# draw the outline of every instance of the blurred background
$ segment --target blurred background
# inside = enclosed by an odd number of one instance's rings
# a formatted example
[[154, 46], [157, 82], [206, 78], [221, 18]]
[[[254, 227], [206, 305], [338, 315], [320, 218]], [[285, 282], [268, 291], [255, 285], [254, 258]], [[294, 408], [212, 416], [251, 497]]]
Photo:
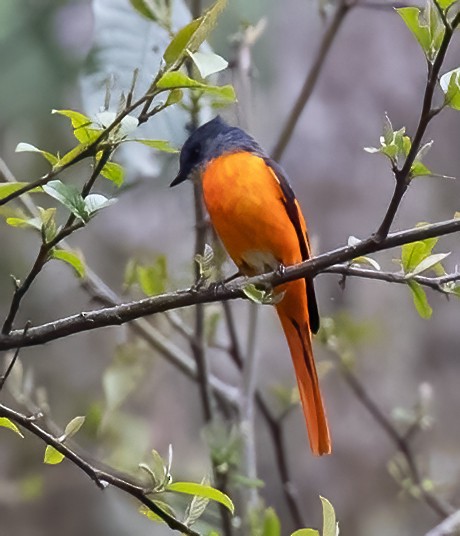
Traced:
[[[383, 156], [365, 154], [363, 147], [377, 145], [386, 111], [397, 129], [406, 126], [410, 135], [416, 127], [426, 79], [426, 67], [422, 52], [393, 9], [353, 8], [344, 20], [310, 101], [303, 112], [282, 161], [307, 218], [316, 254], [344, 245], [351, 234], [364, 239], [380, 225], [394, 187], [391, 169]], [[155, 74], [167, 35], [132, 11], [128, 0], [107, 1], [69, 0], [1, 0], [0, 5], [0, 154], [18, 180], [34, 180], [48, 169], [39, 156], [13, 152], [18, 142], [27, 142], [52, 152], [69, 150], [73, 144], [67, 120], [50, 113], [52, 109], [74, 109], [94, 114], [104, 103], [103, 83], [112, 63], [126, 56], [125, 75], [129, 81], [137, 60], [146, 62], [144, 76]], [[165, 457], [170, 443], [174, 450], [173, 474], [177, 480], [200, 480], [209, 470], [208, 450], [203, 437], [199, 390], [194, 384], [123, 326], [84, 333], [21, 352], [22, 367], [32, 390], [45, 389], [53, 420], [63, 427], [74, 415], [88, 415], [77, 441], [90, 455], [124, 470], [134, 470], [153, 447]], [[364, 336], [354, 347], [354, 371], [387, 416], [415, 407], [421, 391], [431, 399], [432, 428], [418, 435], [414, 444], [421, 472], [432, 480], [438, 494], [456, 505], [460, 497], [460, 467], [458, 302], [431, 291], [427, 295], [434, 312], [430, 321], [419, 318], [406, 287], [349, 278], [343, 290], [336, 275], [321, 274], [315, 279], [321, 315], [364, 326]], [[289, 460], [307, 526], [321, 526], [320, 494], [334, 504], [343, 535], [423, 534], [440, 520], [427, 505], [405, 493], [387, 468], [396, 449], [333, 367], [321, 380], [334, 442], [334, 455], [320, 459], [311, 456], [299, 407], [289, 414], [284, 424]], [[124, 299], [141, 296], [137, 289], [123, 290], [125, 268], [129, 258], [152, 264], [161, 254], [167, 258], [167, 289], [181, 288], [192, 283], [194, 236], [193, 198], [190, 184], [171, 191], [168, 186], [177, 169], [177, 157], [126, 151], [120, 157], [128, 172], [127, 185], [116, 206], [103, 211], [85, 231], [71, 236], [71, 245], [81, 250], [88, 265]], [[25, 441], [4, 430], [0, 434], [0, 535], [35, 536], [60, 534], [139, 535], [171, 532], [139, 515], [130, 500], [110, 488], [102, 494], [82, 472], [67, 462], [55, 467], [42, 465], [43, 444], [27, 433]], [[240, 120], [269, 152], [274, 146], [313, 60], [326, 25], [315, 1], [233, 0], [223, 14], [209, 45], [229, 61], [236, 60], [231, 36], [264, 19], [266, 27], [252, 49], [250, 89], [241, 88], [239, 110], [234, 106], [221, 111], [231, 123]], [[50, 262], [27, 294], [16, 327], [31, 319], [35, 325], [95, 306], [67, 266]], [[259, 313], [256, 350], [259, 361], [258, 385], [276, 413], [275, 387], [295, 385], [286, 344], [273, 309], [264, 306]], [[393, 229], [413, 227], [417, 222], [450, 219], [459, 208], [459, 185], [451, 180], [424, 178], [414, 181], [397, 216]], [[27, 274], [39, 246], [35, 233], [9, 227], [1, 219], [0, 314], [5, 316], [12, 295], [11, 273], [20, 278]], [[460, 114], [446, 109], [430, 126], [427, 138], [435, 141], [425, 163], [438, 174], [459, 175]], [[272, 446], [263, 419], [256, 415], [258, 477], [266, 482], [260, 493], [281, 518], [283, 535], [294, 529], [275, 468]], [[146, 137], [169, 139], [178, 147], [186, 137], [184, 113], [173, 114], [149, 125]], [[120, 373], [120, 361], [126, 369], [126, 399], [112, 412], [107, 410], [107, 372]], [[209, 358], [215, 375], [238, 386], [239, 376], [226, 354], [211, 348]], [[189, 352], [187, 344], [164, 317], [148, 320], [175, 344]], [[437, 252], [454, 251], [445, 264], [451, 272], [458, 262], [458, 237], [441, 238]], [[234, 303], [239, 333], [246, 337], [249, 304]], [[442, 72], [458, 67], [460, 44], [455, 38]], [[89, 169], [80, 163], [64, 177], [82, 184]], [[376, 256], [383, 269], [397, 270], [392, 260], [401, 252], [386, 252]], [[331, 351], [316, 342], [317, 361], [336, 363]], [[176, 7], [176, 27], [187, 22], [186, 8]], [[228, 344], [222, 319], [217, 328], [216, 340]], [[114, 96], [123, 86], [122, 75], [112, 80]], [[180, 312], [182, 322], [193, 322], [192, 311]], [[219, 305], [211, 305], [207, 314], [222, 313]], [[236, 81], [228, 71], [219, 81]], [[111, 193], [111, 185], [101, 184], [97, 189]]]

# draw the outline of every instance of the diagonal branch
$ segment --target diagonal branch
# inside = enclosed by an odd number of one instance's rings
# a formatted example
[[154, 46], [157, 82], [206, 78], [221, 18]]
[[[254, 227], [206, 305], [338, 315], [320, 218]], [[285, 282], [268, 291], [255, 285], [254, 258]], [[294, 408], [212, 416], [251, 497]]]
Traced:
[[416, 461], [415, 456], [409, 441], [410, 436], [400, 434], [388, 417], [382, 411], [367, 391], [364, 386], [348, 367], [340, 360], [342, 374], [346, 382], [357, 398], [368, 411], [401, 453], [406, 461], [412, 481], [418, 489], [422, 500], [436, 513], [442, 518], [449, 516], [454, 511], [451, 505], [444, 502], [424, 486], [423, 479]]
[[276, 144], [272, 152], [272, 158], [278, 162], [281, 158], [292, 136], [299, 119], [315, 87], [332, 44], [347, 14], [354, 3], [349, 3], [345, 0], [340, 0], [329, 26], [323, 36], [315, 58], [306, 78], [300, 93], [286, 121]]
[[411, 181], [411, 169], [419, 151], [423, 137], [430, 122], [441, 110], [441, 108], [435, 109], [432, 107], [434, 93], [439, 77], [440, 72], [451, 40], [455, 30], [460, 22], [460, 13], [455, 16], [451, 25], [445, 25], [445, 32], [439, 50], [433, 63], [428, 63], [428, 70], [427, 81], [418, 125], [408, 155], [401, 169], [394, 169], [396, 182], [393, 195], [383, 220], [379, 228], [375, 234], [375, 239], [379, 241], [385, 238], [388, 234], [403, 197]]
[[52, 446], [91, 478], [102, 491], [109, 485], [119, 489], [138, 500], [158, 516], [173, 530], [192, 536], [200, 536], [197, 532], [185, 525], [158, 506], [149, 496], [150, 491], [138, 483], [133, 482], [120, 476], [98, 468], [83, 458], [74, 450], [69, 447], [44, 429], [37, 423], [35, 418], [22, 414], [0, 403], [0, 416], [8, 419], [24, 428], [41, 439], [48, 445]]
[[359, 256], [385, 250], [419, 240], [460, 232], [460, 218], [448, 220], [391, 234], [381, 242], [376, 242], [372, 237], [351, 246], [346, 246], [323, 254], [293, 266], [287, 267], [282, 274], [278, 271], [250, 278], [240, 278], [228, 284], [197, 291], [193, 289], [181, 290], [132, 302], [88, 312], [83, 312], [29, 329], [24, 338], [21, 330], [13, 330], [9, 334], [0, 334], [0, 351], [25, 346], [33, 346], [68, 336], [68, 335], [112, 325], [120, 325], [132, 320], [157, 313], [201, 303], [207, 303], [246, 297], [242, 289], [249, 284], [259, 285], [267, 287], [275, 286], [310, 275], [314, 275], [337, 263], [350, 261]]

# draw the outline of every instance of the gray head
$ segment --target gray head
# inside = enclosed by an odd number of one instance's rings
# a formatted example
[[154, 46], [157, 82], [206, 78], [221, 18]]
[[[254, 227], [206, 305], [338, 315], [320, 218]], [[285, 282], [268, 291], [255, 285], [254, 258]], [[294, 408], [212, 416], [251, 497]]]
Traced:
[[180, 169], [178, 175], [170, 185], [174, 186], [184, 181], [205, 165], [211, 160], [226, 153], [243, 152], [251, 152], [264, 157], [266, 156], [261, 148], [253, 138], [239, 128], [230, 126], [219, 116], [217, 116], [194, 131], [186, 141], [183, 146], [180, 155]]

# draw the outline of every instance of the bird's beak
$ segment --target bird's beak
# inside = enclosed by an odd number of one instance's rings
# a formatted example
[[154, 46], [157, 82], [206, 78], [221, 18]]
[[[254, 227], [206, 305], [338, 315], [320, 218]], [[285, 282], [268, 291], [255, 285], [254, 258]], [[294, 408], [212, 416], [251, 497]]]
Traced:
[[186, 175], [184, 176], [179, 170], [179, 172], [175, 179], [170, 183], [170, 187], [173, 187], [185, 181], [188, 177]]

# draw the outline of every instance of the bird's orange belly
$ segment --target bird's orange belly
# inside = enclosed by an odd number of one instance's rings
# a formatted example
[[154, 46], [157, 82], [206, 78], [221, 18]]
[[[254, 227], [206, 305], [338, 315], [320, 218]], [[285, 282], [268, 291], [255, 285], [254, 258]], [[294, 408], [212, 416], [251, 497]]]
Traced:
[[288, 265], [301, 260], [297, 236], [283, 205], [281, 189], [263, 160], [253, 154], [241, 152], [222, 156], [210, 162], [203, 173], [202, 178], [204, 199], [213, 225], [232, 259], [242, 271], [257, 273], [274, 269], [281, 264]]

